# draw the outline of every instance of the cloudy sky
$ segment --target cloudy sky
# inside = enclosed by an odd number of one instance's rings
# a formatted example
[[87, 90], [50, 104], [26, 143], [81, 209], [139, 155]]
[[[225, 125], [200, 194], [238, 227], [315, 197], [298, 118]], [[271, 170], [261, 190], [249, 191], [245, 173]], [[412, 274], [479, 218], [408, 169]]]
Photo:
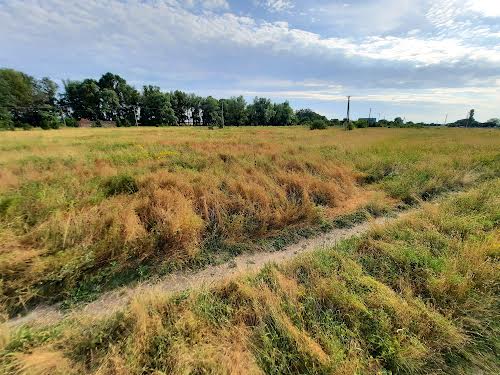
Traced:
[[447, 113], [450, 121], [465, 117], [467, 110], [474, 107], [478, 121], [500, 116], [500, 0], [246, 0], [79, 0], [0, 0], [0, 66], [21, 70], [37, 77], [48, 76], [56, 80], [97, 77], [108, 71], [120, 74], [139, 89], [144, 84], [155, 84], [166, 90], [177, 89], [220, 97], [242, 94], [250, 99], [258, 94], [279, 101], [288, 100], [295, 108], [309, 107], [331, 117], [345, 117], [345, 95], [353, 95], [352, 110], [355, 117], [367, 117], [370, 107], [374, 115], [389, 118], [400, 115], [406, 119], [443, 122]]

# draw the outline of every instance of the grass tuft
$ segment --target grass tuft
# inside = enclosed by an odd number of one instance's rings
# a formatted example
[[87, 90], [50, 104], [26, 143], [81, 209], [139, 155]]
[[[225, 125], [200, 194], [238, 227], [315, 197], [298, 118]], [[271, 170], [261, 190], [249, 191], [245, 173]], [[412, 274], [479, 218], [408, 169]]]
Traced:
[[202, 290], [186, 292], [172, 296], [156, 291], [139, 297], [122, 311], [104, 318], [88, 317], [66, 322], [52, 330], [22, 328], [8, 338], [0, 355], [4, 372], [14, 369], [21, 374], [36, 368], [55, 373], [61, 369], [89, 374], [144, 373], [226, 373], [325, 374], [366, 373], [416, 374], [429, 373], [458, 374], [472, 373], [497, 374], [500, 370], [498, 359], [500, 284], [499, 270], [500, 180], [496, 179], [466, 192], [447, 197], [438, 203], [429, 203], [395, 222], [375, 227], [362, 239], [346, 241], [333, 248], [317, 250], [280, 265], [269, 264], [255, 275], [245, 275]]
[[120, 175], [114, 176], [109, 178], [105, 180], [103, 184], [105, 195], [109, 197], [120, 194], [132, 194], [138, 192], [138, 186], [134, 178], [128, 175]]

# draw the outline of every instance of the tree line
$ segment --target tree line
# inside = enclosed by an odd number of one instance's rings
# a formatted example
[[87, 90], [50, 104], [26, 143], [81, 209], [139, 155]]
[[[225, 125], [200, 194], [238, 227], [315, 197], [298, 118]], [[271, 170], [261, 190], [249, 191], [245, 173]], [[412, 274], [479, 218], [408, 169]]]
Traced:
[[58, 85], [48, 78], [36, 79], [24, 73], [9, 69], [0, 69], [0, 126], [7, 127], [29, 126], [47, 128], [58, 127], [63, 121], [68, 126], [76, 126], [76, 120], [87, 119], [97, 125], [104, 121], [113, 121], [119, 126], [145, 125], [143, 126], [176, 125], [215, 126], [275, 125], [284, 126], [303, 123], [318, 118], [327, 121], [328, 119], [310, 110], [302, 110], [295, 112], [287, 101], [280, 103], [273, 103], [270, 99], [257, 97], [249, 105], [242, 96], [223, 99], [217, 99], [211, 96], [203, 97], [178, 90], [163, 93], [158, 86], [146, 85], [140, 92], [118, 75], [110, 73], [104, 74], [99, 80], [87, 79], [80, 81], [69, 80], [63, 81], [63, 91], [58, 95]]
[[[269, 98], [257, 97], [250, 104], [241, 96], [222, 99], [217, 99], [211, 96], [203, 97], [178, 90], [164, 93], [158, 86], [146, 85], [140, 92], [120, 76], [112, 73], [106, 73], [97, 80], [88, 78], [81, 81], [69, 80], [63, 81], [63, 89], [60, 93], [57, 84], [49, 78], [37, 79], [27, 74], [11, 69], [0, 69], [0, 128], [6, 129], [38, 127], [46, 129], [57, 128], [62, 125], [76, 126], [79, 119], [88, 119], [95, 127], [108, 120], [119, 126], [162, 126], [189, 125], [210, 127], [260, 125], [288, 126], [293, 125], [307, 125], [314, 129], [322, 129], [331, 126], [340, 126], [346, 124], [347, 120], [329, 119], [309, 109], [293, 110], [288, 102], [274, 103]], [[399, 116], [393, 121], [380, 120], [372, 122], [362, 119], [348, 123], [348, 128], [380, 126], [389, 127], [413, 127], [439, 125], [431, 124], [405, 122]], [[473, 113], [468, 119], [460, 120], [448, 126], [462, 126], [466, 123], [469, 127], [490, 126], [500, 126], [499, 119], [493, 119], [486, 123], [480, 123], [474, 120]]]

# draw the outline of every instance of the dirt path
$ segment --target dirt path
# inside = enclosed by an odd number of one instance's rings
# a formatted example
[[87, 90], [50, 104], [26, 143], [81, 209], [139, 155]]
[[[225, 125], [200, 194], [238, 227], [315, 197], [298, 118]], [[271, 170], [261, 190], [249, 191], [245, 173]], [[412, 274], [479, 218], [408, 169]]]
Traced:
[[311, 238], [302, 240], [285, 248], [280, 251], [243, 254], [226, 263], [207, 267], [202, 270], [190, 272], [178, 272], [172, 273], [155, 283], [146, 282], [130, 287], [123, 287], [106, 293], [96, 300], [86, 305], [64, 312], [59, 309], [57, 305], [45, 307], [38, 307], [25, 316], [14, 318], [6, 322], [7, 327], [13, 328], [27, 323], [46, 324], [53, 324], [70, 315], [90, 314], [94, 316], [103, 316], [121, 309], [133, 298], [150, 291], [175, 292], [202, 287], [207, 287], [221, 280], [250, 271], [257, 271], [270, 262], [280, 263], [303, 253], [324, 247], [334, 246], [340, 241], [364, 233], [373, 225], [391, 221], [405, 213], [403, 212], [392, 218], [382, 217], [345, 229], [334, 229], [324, 234]]

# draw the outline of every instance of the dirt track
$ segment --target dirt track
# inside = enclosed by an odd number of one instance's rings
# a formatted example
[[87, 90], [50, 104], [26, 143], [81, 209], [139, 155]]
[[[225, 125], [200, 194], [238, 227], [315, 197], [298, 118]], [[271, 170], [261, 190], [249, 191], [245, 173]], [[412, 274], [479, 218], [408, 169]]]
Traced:
[[104, 294], [96, 300], [86, 305], [78, 307], [68, 311], [62, 312], [57, 305], [36, 308], [25, 316], [14, 318], [6, 322], [8, 327], [13, 328], [25, 324], [53, 324], [72, 314], [90, 314], [94, 316], [104, 316], [122, 308], [133, 298], [150, 291], [175, 292], [202, 287], [207, 287], [221, 280], [232, 277], [245, 272], [257, 271], [270, 262], [280, 263], [290, 259], [300, 254], [319, 248], [333, 246], [340, 241], [364, 233], [373, 225], [378, 225], [390, 220], [390, 222], [404, 213], [400, 213], [394, 218], [381, 217], [346, 229], [334, 229], [324, 234], [300, 241], [284, 248], [280, 251], [245, 254], [239, 255], [229, 262], [213, 266], [209, 266], [199, 271], [187, 272], [178, 272], [172, 273], [155, 283], [145, 282], [129, 287], [122, 287]]

